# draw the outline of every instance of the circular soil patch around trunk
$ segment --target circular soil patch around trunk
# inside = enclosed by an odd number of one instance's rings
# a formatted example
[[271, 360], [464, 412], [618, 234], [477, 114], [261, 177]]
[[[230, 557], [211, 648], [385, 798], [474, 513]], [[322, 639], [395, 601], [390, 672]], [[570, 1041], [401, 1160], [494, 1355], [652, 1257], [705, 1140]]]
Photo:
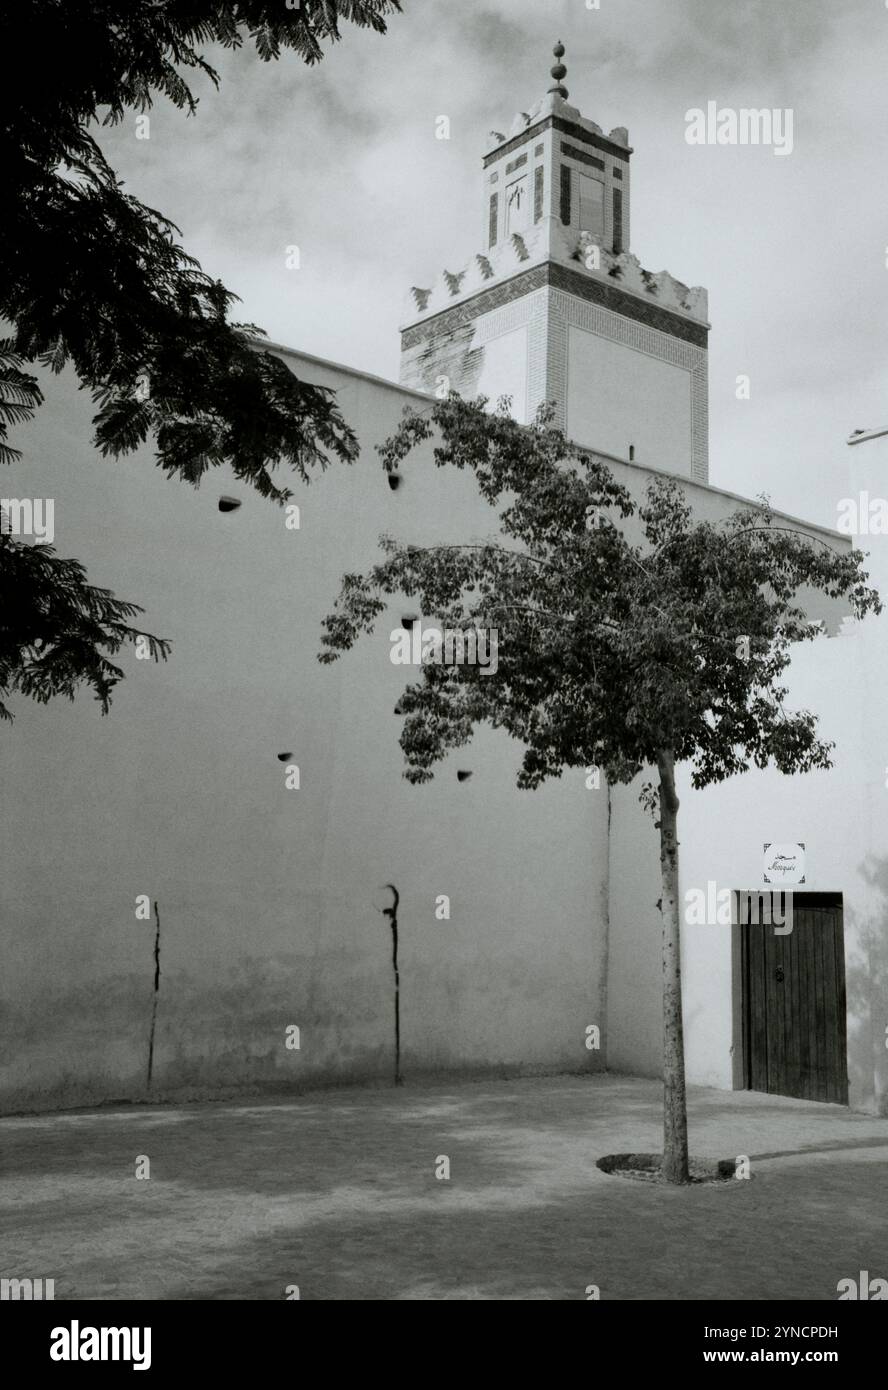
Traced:
[[[661, 1171], [662, 1163], [662, 1153], [625, 1153], [605, 1156], [597, 1160], [596, 1165], [602, 1172], [647, 1182], [673, 1186], [664, 1182]], [[705, 1158], [691, 1158], [689, 1162], [690, 1184], [723, 1183], [735, 1181], [736, 1163], [733, 1159], [721, 1160]]]

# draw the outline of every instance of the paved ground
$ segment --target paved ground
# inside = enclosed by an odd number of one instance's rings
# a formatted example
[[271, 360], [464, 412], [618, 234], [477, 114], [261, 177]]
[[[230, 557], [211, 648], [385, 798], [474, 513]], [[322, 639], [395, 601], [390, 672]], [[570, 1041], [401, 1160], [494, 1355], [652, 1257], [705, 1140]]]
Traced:
[[[56, 1298], [281, 1299], [294, 1283], [305, 1300], [585, 1300], [587, 1284], [598, 1285], [602, 1299], [834, 1299], [839, 1278], [888, 1275], [888, 1121], [827, 1106], [744, 1093], [692, 1090], [690, 1102], [692, 1149], [697, 1155], [752, 1158], [752, 1180], [677, 1191], [601, 1174], [594, 1160], [605, 1153], [660, 1147], [660, 1086], [652, 1081], [612, 1077], [556, 1078], [385, 1089], [339, 1090], [274, 1101], [103, 1110], [0, 1120], [3, 1217], [0, 1274], [56, 1278]], [[137, 1155], [150, 1158], [150, 1180], [135, 1179]], [[436, 1160], [449, 1156], [451, 1179], [435, 1179]]]

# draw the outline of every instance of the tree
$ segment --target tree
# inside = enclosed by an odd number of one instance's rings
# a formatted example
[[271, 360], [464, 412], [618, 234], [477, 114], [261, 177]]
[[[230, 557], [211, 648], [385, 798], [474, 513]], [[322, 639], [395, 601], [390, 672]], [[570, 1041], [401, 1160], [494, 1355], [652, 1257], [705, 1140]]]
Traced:
[[[19, 692], [44, 704], [59, 694], [73, 699], [80, 685], [92, 688], [104, 714], [108, 711], [113, 686], [123, 677], [122, 670], [107, 659], [127, 643], [143, 643], [145, 655], [157, 660], [168, 654], [168, 644], [134, 627], [127, 621], [141, 610], [135, 605], [118, 600], [110, 592], [87, 584], [84, 568], [77, 561], [58, 558], [50, 546], [20, 544], [0, 534], [0, 572], [3, 584], [3, 603], [0, 609], [0, 693]], [[11, 721], [13, 717], [8, 707], [0, 700], [0, 719]]]
[[504, 729], [525, 747], [517, 785], [528, 790], [568, 769], [600, 767], [610, 783], [626, 783], [654, 767], [657, 781], [643, 783], [642, 800], [655, 816], [660, 840], [664, 1059], [664, 1179], [677, 1183], [689, 1180], [681, 996], [676, 765], [686, 762], [697, 789], [770, 762], [785, 774], [830, 766], [830, 745], [819, 738], [811, 711], [786, 711], [781, 676], [790, 661], [790, 645], [817, 635], [803, 607], [802, 587], [846, 600], [856, 618], [881, 609], [877, 593], [866, 586], [862, 552], [840, 553], [776, 522], [768, 503], [740, 509], [718, 524], [695, 520], [679, 484], [665, 478], [652, 482], [639, 505], [602, 462], [573, 445], [552, 425], [552, 407], [545, 407], [530, 428], [508, 419], [506, 402], [493, 414], [452, 394], [425, 413], [408, 410], [396, 433], [379, 449], [385, 469], [395, 471], [417, 445], [437, 434], [435, 463], [473, 471], [480, 494], [498, 513], [499, 539], [420, 548], [383, 536], [384, 559], [365, 574], [348, 574], [324, 627], [320, 661], [333, 661], [372, 628], [393, 594], [413, 595], [443, 630], [453, 630], [471, 651], [470, 633], [497, 632], [497, 670], [442, 660], [441, 643], [429, 642], [419, 678], [399, 699], [406, 718], [401, 737], [409, 781], [424, 783], [448, 751], [466, 743], [479, 722]]
[[[5, 442], [9, 426], [29, 418], [43, 398], [28, 365], [39, 361], [59, 373], [68, 361], [97, 404], [95, 443], [106, 457], [130, 453], [153, 434], [158, 463], [168, 475], [196, 486], [208, 470], [226, 462], [240, 480], [281, 505], [292, 495], [271, 476], [286, 465], [305, 481], [332, 456], [349, 463], [357, 456], [357, 441], [335, 405], [332, 390], [300, 382], [280, 359], [258, 348], [256, 326], [229, 321], [235, 296], [176, 244], [177, 227], [124, 190], [90, 129], [101, 114], [104, 126], [120, 122], [128, 110], [147, 111], [158, 93], [192, 115], [198, 107], [185, 75], [194, 70], [218, 85], [218, 75], [201, 52], [211, 42], [235, 49], [248, 37], [266, 63], [290, 49], [309, 65], [320, 61], [345, 22], [384, 33], [386, 16], [401, 9], [397, 0], [219, 0], [25, 0], [0, 12], [0, 46], [17, 60], [17, 88], [5, 91], [0, 141], [6, 207], [0, 238], [0, 315], [13, 329], [0, 348], [0, 463], [12, 463], [20, 453]], [[2, 654], [0, 697], [14, 687], [26, 693], [72, 692], [83, 681], [92, 685], [107, 710], [109, 688], [122, 674], [103, 669], [99, 632], [75, 623], [67, 644], [65, 626], [29, 630], [20, 623]], [[22, 543], [5, 535], [0, 546], [0, 601], [22, 600], [25, 614], [37, 601], [27, 584], [39, 577], [43, 602], [52, 602], [61, 624], [76, 571], [20, 557]], [[35, 662], [53, 663], [53, 680], [35, 683]], [[95, 605], [98, 591], [84, 586], [79, 599]], [[152, 638], [154, 656], [164, 655], [167, 645]], [[123, 628], [113, 630], [126, 642], [139, 635]]]

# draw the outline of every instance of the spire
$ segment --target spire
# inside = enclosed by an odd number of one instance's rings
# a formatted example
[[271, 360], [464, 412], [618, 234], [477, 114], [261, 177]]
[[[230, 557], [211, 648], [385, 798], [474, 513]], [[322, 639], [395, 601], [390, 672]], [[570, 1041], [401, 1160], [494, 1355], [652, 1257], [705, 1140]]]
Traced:
[[559, 40], [553, 50], [553, 54], [558, 61], [551, 69], [551, 76], [556, 80], [556, 84], [548, 89], [550, 93], [555, 93], [564, 99], [568, 98], [569, 93], [563, 83], [567, 70], [561, 59], [563, 58], [565, 51], [564, 45]]

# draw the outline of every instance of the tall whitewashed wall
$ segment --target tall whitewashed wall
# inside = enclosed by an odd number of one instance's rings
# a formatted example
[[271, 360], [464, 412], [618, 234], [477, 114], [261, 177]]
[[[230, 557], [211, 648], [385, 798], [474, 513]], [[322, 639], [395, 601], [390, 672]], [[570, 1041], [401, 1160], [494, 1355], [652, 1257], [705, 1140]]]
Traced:
[[[321, 617], [329, 610], [343, 572], [372, 564], [382, 531], [424, 544], [487, 536], [492, 520], [466, 476], [434, 469], [428, 449], [406, 463], [402, 488], [390, 491], [374, 451], [418, 394], [312, 358], [285, 354], [300, 376], [336, 387], [340, 405], [362, 440], [361, 461], [295, 486], [302, 528], [289, 532], [282, 512], [217, 472], [198, 491], [164, 478], [146, 451], [117, 463], [100, 459], [89, 446], [91, 404], [68, 375], [46, 382], [47, 402], [19, 436], [27, 457], [6, 475], [8, 495], [54, 498], [57, 551], [83, 559], [93, 582], [145, 604], [144, 627], [175, 642], [170, 661], [156, 665], [123, 656], [127, 676], [106, 719], [88, 696], [40, 707], [18, 699], [14, 726], [1, 730], [3, 1036], [0, 1102], [6, 1110], [144, 1096], [154, 989], [155, 920], [136, 920], [135, 898], [147, 893], [161, 917], [153, 1094], [219, 1095], [232, 1088], [287, 1087], [393, 1076], [393, 981], [385, 883], [400, 889], [401, 1056], [405, 1075], [498, 1070], [657, 1070], [660, 1024], [656, 851], [650, 823], [638, 820], [632, 792], [588, 789], [580, 772], [528, 794], [514, 789], [520, 750], [503, 736], [485, 732], [447, 760], [430, 786], [412, 787], [403, 780], [396, 701], [405, 677], [389, 660], [389, 633], [413, 603], [395, 604], [377, 634], [330, 667], [316, 662]], [[730, 1012], [730, 973], [688, 968], [691, 1077], [730, 1085], [730, 1067], [709, 1042]], [[697, 514], [715, 520], [743, 503], [738, 497], [683, 479]], [[726, 820], [699, 815], [694, 830], [704, 864], [732, 840]], [[636, 498], [655, 474], [608, 460]], [[300, 767], [300, 790], [284, 787], [289, 762]], [[585, 1048], [589, 1024], [601, 1028], [601, 1050]], [[451, 899], [450, 921], [434, 916], [440, 893]], [[217, 510], [221, 494], [243, 500], [234, 513]], [[300, 1028], [300, 1050], [284, 1046], [289, 1025]]]
[[[603, 1065], [603, 1052], [586, 1048], [586, 1028], [605, 1020], [607, 809], [579, 775], [531, 793], [515, 790], [518, 746], [488, 730], [447, 760], [432, 784], [412, 788], [403, 778], [396, 703], [405, 673], [389, 661], [389, 634], [409, 605], [396, 604], [376, 634], [330, 667], [317, 663], [321, 618], [331, 607], [342, 573], [372, 564], [382, 531], [426, 544], [488, 535], [491, 519], [467, 476], [433, 468], [429, 449], [406, 462], [402, 488], [390, 491], [375, 452], [415, 393], [310, 359], [289, 359], [301, 376], [336, 387], [340, 406], [362, 441], [361, 461], [295, 486], [302, 529], [285, 530], [283, 512], [217, 472], [197, 490], [163, 477], [147, 450], [115, 464], [90, 448], [90, 402], [68, 375], [46, 381], [46, 404], [18, 436], [27, 458], [3, 476], [7, 495], [54, 498], [57, 552], [84, 560], [92, 582], [145, 605], [144, 627], [175, 644], [165, 665], [123, 657], [126, 676], [105, 719], [89, 696], [41, 707], [17, 698], [15, 725], [0, 729], [2, 772], [2, 1106], [7, 1110], [144, 1095], [154, 988], [155, 920], [136, 920], [135, 897], [147, 893], [160, 912], [160, 963], [153, 1094], [220, 1094], [228, 1088], [392, 1079], [393, 976], [385, 883], [400, 891], [401, 1044], [404, 1075], [500, 1069], [588, 1070]], [[435, 920], [436, 896], [450, 896], [451, 920]], [[285, 788], [286, 765], [300, 766], [300, 790]], [[239, 511], [220, 513], [221, 494], [242, 498]], [[300, 1050], [284, 1047], [288, 1025], [300, 1028]]]

